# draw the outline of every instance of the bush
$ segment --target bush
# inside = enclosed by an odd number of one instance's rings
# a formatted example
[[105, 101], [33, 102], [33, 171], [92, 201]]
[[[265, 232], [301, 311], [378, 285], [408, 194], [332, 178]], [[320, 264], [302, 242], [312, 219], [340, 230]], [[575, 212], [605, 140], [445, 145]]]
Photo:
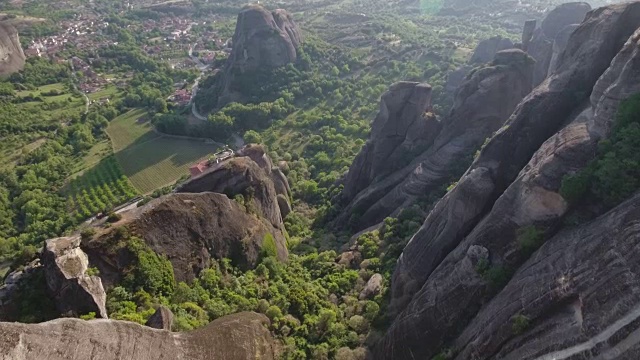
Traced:
[[504, 287], [508, 282], [512, 276], [512, 272], [507, 268], [503, 266], [493, 266], [488, 269], [483, 275], [482, 273], [484, 279], [488, 282], [491, 289], [495, 291], [500, 289]]
[[269, 319], [273, 321], [282, 318], [283, 315], [282, 312], [278, 306], [273, 305], [269, 307], [265, 313], [265, 314]]
[[95, 267], [89, 267], [86, 272], [86, 275], [89, 276], [99, 276], [100, 274], [99, 269]]
[[518, 229], [517, 234], [517, 242], [521, 253], [524, 257], [528, 257], [539, 248], [542, 244], [544, 240], [544, 232], [536, 227], [532, 225]]
[[80, 319], [85, 320], [92, 320], [96, 318], [96, 313], [94, 312], [89, 312], [88, 314], [82, 315], [81, 314]]
[[518, 314], [512, 318], [512, 328], [513, 332], [517, 335], [521, 334], [525, 331], [527, 330], [530, 325], [530, 320], [527, 316], [520, 314]]
[[96, 229], [92, 227], [88, 227], [84, 229], [83, 229], [80, 234], [81, 234], [81, 239], [84, 240], [88, 240], [93, 238], [93, 237], [96, 233]]
[[122, 218], [123, 217], [119, 214], [112, 212], [108, 214], [107, 221], [107, 222], [112, 223], [114, 223], [120, 221]]
[[571, 204], [574, 204], [583, 199], [585, 195], [588, 191], [591, 183], [589, 174], [586, 172], [577, 172], [579, 173], [564, 176], [561, 183], [560, 194], [565, 200]]
[[349, 327], [355, 331], [359, 334], [364, 334], [368, 331], [369, 327], [369, 323], [368, 322], [363, 316], [359, 315], [354, 315], [349, 319], [348, 323]]
[[163, 295], [167, 296], [173, 293], [175, 286], [175, 282], [173, 268], [169, 260], [164, 256], [158, 255], [146, 246], [143, 241], [137, 238], [131, 238], [129, 243], [128, 248], [137, 258], [137, 263], [132, 273], [126, 275], [130, 288], [141, 288], [153, 295]]
[[277, 249], [276, 245], [275, 240], [272, 234], [269, 233], [265, 234], [265, 235], [263, 239], [262, 248], [263, 256], [268, 257], [277, 257]]

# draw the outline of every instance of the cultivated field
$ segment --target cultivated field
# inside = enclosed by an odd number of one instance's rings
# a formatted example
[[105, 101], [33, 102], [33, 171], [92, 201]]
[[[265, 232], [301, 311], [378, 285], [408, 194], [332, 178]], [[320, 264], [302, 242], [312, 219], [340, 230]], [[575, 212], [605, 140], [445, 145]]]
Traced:
[[205, 158], [217, 150], [217, 146], [196, 140], [180, 139], [160, 135], [154, 132], [150, 123], [144, 119], [145, 112], [141, 110], [133, 110], [114, 119], [110, 124], [107, 131], [112, 141], [115, 155], [125, 174], [139, 192], [144, 194], [173, 183], [184, 175], [188, 174], [188, 168], [201, 159]]

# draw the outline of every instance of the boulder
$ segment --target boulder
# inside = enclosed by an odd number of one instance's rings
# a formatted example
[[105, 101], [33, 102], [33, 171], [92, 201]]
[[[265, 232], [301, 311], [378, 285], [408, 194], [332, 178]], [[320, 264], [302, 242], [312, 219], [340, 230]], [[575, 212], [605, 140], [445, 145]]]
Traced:
[[98, 317], [107, 318], [106, 304], [106, 295], [100, 278], [96, 276], [90, 276], [86, 274], [89, 263], [88, 255], [80, 247], [81, 240], [79, 236], [48, 239], [41, 257], [45, 272], [45, 276], [48, 289], [60, 313], [65, 315], [78, 316], [93, 312]]
[[[583, 24], [573, 32], [555, 73], [523, 100], [506, 124], [487, 144], [476, 160], [459, 182], [434, 208], [419, 231], [411, 240], [401, 255], [392, 278], [392, 292], [390, 308], [400, 312], [387, 333], [376, 347], [376, 359], [392, 359], [410, 356], [430, 358], [449, 345], [474, 319], [476, 315], [495, 295], [495, 281], [509, 276], [509, 271], [519, 269], [529, 256], [523, 253], [519, 239], [523, 229], [532, 229], [543, 239], [551, 237], [563, 224], [562, 220], [568, 209], [568, 203], [558, 194], [563, 176], [583, 168], [595, 155], [598, 141], [606, 137], [619, 102], [630, 94], [640, 91], [638, 84], [638, 41], [640, 34], [634, 32], [640, 25], [640, 2], [608, 6], [591, 12]], [[492, 340], [474, 339], [473, 348], [481, 348], [490, 343], [501, 342], [495, 351], [473, 351], [460, 355], [458, 359], [477, 357], [484, 359], [496, 358], [534, 359], [533, 352], [524, 350], [511, 357], [503, 357], [498, 352], [504, 344], [504, 333], [487, 332]], [[481, 246], [488, 249], [491, 273], [482, 275], [477, 268], [469, 266], [469, 250], [471, 246]], [[554, 269], [553, 265], [545, 266], [546, 257], [534, 255], [536, 266]], [[540, 287], [545, 293], [556, 284], [557, 277]], [[529, 304], [514, 294], [507, 302]], [[551, 302], [539, 305], [549, 309], [555, 308]], [[561, 343], [555, 343], [549, 348], [559, 348]], [[528, 321], [518, 318], [520, 326]], [[521, 343], [512, 343], [513, 350]]]
[[371, 299], [380, 293], [382, 289], [383, 283], [383, 278], [381, 274], [376, 273], [370, 278], [362, 291], [359, 295], [359, 300]]
[[171, 331], [173, 322], [173, 314], [170, 309], [164, 306], [159, 306], [156, 310], [154, 314], [148, 319], [145, 325], [152, 328], [164, 330]]
[[494, 58], [497, 52], [504, 50], [513, 48], [514, 46], [513, 42], [510, 39], [499, 36], [496, 36], [491, 38], [481, 41], [477, 46], [469, 62], [471, 64], [483, 64], [491, 62]]
[[5, 22], [0, 22], [0, 76], [4, 76], [22, 70], [24, 67], [26, 58], [19, 40], [18, 31], [11, 25]]
[[[512, 49], [497, 52], [494, 62], [474, 71], [457, 91], [451, 112], [442, 122], [443, 126], [435, 138], [425, 132], [427, 148], [417, 155], [407, 154], [411, 162], [407, 165], [397, 161], [375, 161], [373, 154], [380, 146], [379, 138], [386, 136], [397, 142], [399, 138], [393, 137], [395, 130], [390, 124], [387, 130], [377, 130], [375, 121], [370, 139], [352, 165], [346, 178], [342, 195], [346, 205], [335, 221], [337, 227], [351, 226], [358, 230], [365, 229], [380, 222], [429, 193], [451, 183], [463, 172], [476, 150], [496, 131], [502, 127], [518, 104], [531, 90], [533, 60], [521, 50]], [[376, 120], [389, 113], [384, 106]], [[414, 138], [419, 132], [410, 132]], [[381, 170], [372, 171], [374, 165]], [[352, 214], [361, 214], [356, 218], [352, 218]]]
[[139, 360], [166, 359], [212, 360], [217, 359], [251, 360], [256, 359], [273, 360], [279, 358], [280, 346], [267, 329], [269, 321], [265, 315], [245, 312], [219, 318], [206, 326], [189, 332], [177, 333], [154, 329], [130, 322], [111, 320], [97, 320], [87, 321], [66, 318], [38, 324], [0, 323], [0, 359], [49, 360], [74, 360], [97, 359], [106, 360], [135, 359]]
[[296, 61], [299, 47], [302, 41], [300, 30], [293, 20], [292, 16], [282, 9], [271, 12], [258, 5], [248, 5], [238, 15], [235, 32], [232, 41], [233, 45], [232, 50], [224, 70], [224, 89], [218, 101], [220, 107], [235, 101], [242, 101], [244, 98], [238, 82], [242, 74], [251, 73], [262, 69], [277, 68]]

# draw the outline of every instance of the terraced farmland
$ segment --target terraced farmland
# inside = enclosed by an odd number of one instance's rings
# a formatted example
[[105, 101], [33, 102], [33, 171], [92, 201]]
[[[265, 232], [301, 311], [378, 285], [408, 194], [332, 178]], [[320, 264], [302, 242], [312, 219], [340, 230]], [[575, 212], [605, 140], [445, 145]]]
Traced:
[[217, 150], [217, 146], [197, 140], [181, 139], [165, 136], [155, 133], [150, 123], [144, 119], [145, 112], [141, 110], [133, 110], [114, 119], [110, 124], [107, 131], [112, 141], [116, 159], [122, 168], [124, 173], [139, 192], [144, 194], [173, 183], [188, 172], [188, 168], [201, 159], [205, 158]]

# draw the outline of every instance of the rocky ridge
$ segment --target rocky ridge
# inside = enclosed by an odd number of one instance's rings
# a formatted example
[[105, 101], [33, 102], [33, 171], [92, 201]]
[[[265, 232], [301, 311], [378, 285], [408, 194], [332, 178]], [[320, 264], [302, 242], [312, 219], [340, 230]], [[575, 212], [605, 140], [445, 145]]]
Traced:
[[[439, 123], [433, 115], [423, 116], [424, 111], [430, 106], [430, 86], [404, 83], [394, 85], [382, 98], [380, 112], [373, 124], [370, 138], [352, 165], [345, 179], [341, 200], [345, 205], [335, 222], [337, 227], [350, 226], [356, 230], [361, 230], [376, 224], [427, 194], [453, 181], [451, 171], [457, 166], [462, 172], [474, 153], [492, 133], [500, 129], [522, 98], [531, 91], [533, 61], [521, 50], [514, 49], [498, 52], [492, 62], [471, 74], [457, 92], [452, 110], [446, 118]], [[408, 90], [412, 87], [419, 90]]]
[[[638, 240], [638, 196], [588, 224], [564, 230], [563, 220], [572, 207], [559, 193], [562, 178], [583, 168], [595, 157], [598, 142], [608, 136], [620, 101], [640, 91], [638, 60], [640, 56], [640, 1], [592, 10], [569, 38], [565, 51], [559, 56], [557, 70], [521, 102], [507, 122], [491, 139], [455, 187], [437, 203], [420, 230], [415, 234], [399, 259], [392, 281], [391, 312], [398, 315], [373, 352], [378, 360], [417, 357], [430, 358], [449, 348], [448, 354], [457, 359], [561, 359], [607, 353], [606, 358], [633, 359], [637, 357], [638, 341], [632, 337], [638, 303], [634, 281], [622, 275], [615, 279], [605, 269], [611, 261], [607, 254], [633, 255], [629, 247]], [[530, 256], [522, 240], [533, 233], [537, 241], [546, 240], [545, 245]], [[621, 274], [634, 273], [633, 266], [624, 260], [615, 261]], [[495, 283], [511, 278], [502, 291]]]

